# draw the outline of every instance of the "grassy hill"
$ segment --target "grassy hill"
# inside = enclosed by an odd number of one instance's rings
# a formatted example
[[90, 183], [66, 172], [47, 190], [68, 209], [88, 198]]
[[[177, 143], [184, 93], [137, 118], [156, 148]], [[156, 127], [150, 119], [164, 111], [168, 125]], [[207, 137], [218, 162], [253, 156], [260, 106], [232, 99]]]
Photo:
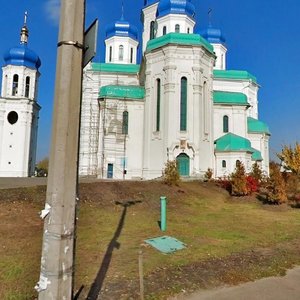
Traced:
[[[102, 299], [139, 299], [138, 256], [139, 251], [143, 250], [144, 278], [146, 299], [165, 299], [170, 295], [186, 291], [190, 292], [200, 288], [209, 288], [225, 284], [234, 284], [272, 275], [283, 274], [287, 268], [300, 263], [300, 211], [286, 206], [272, 206], [264, 205], [253, 197], [232, 198], [225, 191], [210, 183], [190, 182], [181, 183], [178, 187], [170, 187], [159, 182], [98, 182], [80, 185], [80, 202], [79, 207], [76, 258], [76, 291], [84, 286], [77, 299], [86, 299], [87, 295], [94, 300], [100, 292]], [[0, 190], [0, 299], [35, 299], [36, 294], [33, 288], [39, 277], [39, 273], [43, 223], [37, 214], [44, 206], [46, 188], [42, 186], [7, 190]], [[145, 244], [144, 240], [163, 235], [172, 236], [187, 244], [187, 249], [166, 255]], [[163, 195], [168, 197], [167, 232], [161, 232], [158, 225], [160, 210], [160, 202], [158, 198]]]

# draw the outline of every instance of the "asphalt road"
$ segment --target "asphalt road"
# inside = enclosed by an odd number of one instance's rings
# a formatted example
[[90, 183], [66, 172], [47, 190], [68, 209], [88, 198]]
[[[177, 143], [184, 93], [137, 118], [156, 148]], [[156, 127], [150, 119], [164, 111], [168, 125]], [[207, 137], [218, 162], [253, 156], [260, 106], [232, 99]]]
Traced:
[[259, 280], [243, 284], [237, 286], [220, 288], [218, 289], [205, 291], [203, 290], [188, 296], [184, 295], [171, 299], [174, 300], [300, 300], [300, 267], [296, 268], [288, 271], [285, 277], [272, 277]]

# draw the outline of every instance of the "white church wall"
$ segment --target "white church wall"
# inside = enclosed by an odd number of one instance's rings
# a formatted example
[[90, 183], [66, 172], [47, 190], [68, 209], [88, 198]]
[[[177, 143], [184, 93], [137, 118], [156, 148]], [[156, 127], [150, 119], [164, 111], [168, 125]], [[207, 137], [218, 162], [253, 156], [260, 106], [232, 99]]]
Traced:
[[142, 38], [143, 42], [142, 49], [143, 53], [145, 52], [147, 45], [147, 43], [150, 39], [150, 24], [156, 20], [156, 14], [157, 10], [158, 2], [157, 2], [143, 9], [142, 13], [143, 15], [143, 33]]
[[[198, 175], [205, 172], [207, 168], [213, 166], [213, 144], [211, 94], [212, 83], [211, 80], [211, 74], [212, 66], [214, 62], [212, 57], [205, 54], [205, 51], [199, 47], [192, 47], [188, 48], [170, 45], [151, 53], [146, 54], [147, 66], [146, 73], [147, 77], [145, 86], [146, 90], [145, 125], [146, 130], [144, 140], [145, 145], [144, 158], [144, 178], [160, 177], [167, 158], [174, 160], [179, 153], [186, 153], [190, 159], [190, 163], [191, 175]], [[180, 82], [182, 77], [186, 77], [188, 82], [187, 101], [187, 131], [180, 131]], [[155, 125], [153, 122], [156, 110], [156, 101], [155, 86], [157, 77], [161, 79], [161, 101], [162, 105], [161, 110], [162, 118], [160, 134], [154, 131]], [[207, 81], [207, 91], [206, 98], [203, 102], [203, 89], [204, 81]]]
[[[31, 122], [34, 114], [37, 119], [37, 112], [39, 108], [34, 109], [34, 107], [30, 101], [22, 99], [14, 100], [6, 100], [1, 97], [1, 114], [2, 116], [0, 125], [1, 125], [1, 139], [0, 173], [0, 177], [26, 177], [30, 175], [29, 170], [32, 170], [32, 165], [35, 161], [35, 152], [30, 151], [36, 144], [36, 136], [37, 126]], [[16, 112], [18, 116], [17, 121], [12, 125], [8, 120], [8, 116], [10, 112]]]
[[[244, 165], [246, 173], [248, 173], [251, 171], [252, 163], [251, 157], [251, 153], [243, 152], [218, 152], [214, 154], [216, 158], [215, 173], [215, 177], [218, 178], [226, 177], [230, 175], [231, 173], [235, 171], [237, 159], [238, 160]], [[224, 169], [223, 165], [223, 161], [227, 162], [226, 163], [226, 167]]]
[[247, 96], [247, 100], [250, 105], [249, 109], [248, 107], [247, 115], [254, 118], [258, 119], [258, 101], [257, 97], [258, 91], [258, 85], [251, 81], [245, 80], [226, 80], [214, 79], [213, 84], [215, 92], [216, 91], [232, 92], [241, 93], [245, 94]]
[[[100, 155], [102, 159], [99, 163], [100, 172], [98, 177], [109, 178], [108, 171], [108, 164], [111, 164], [112, 171], [111, 176], [112, 179], [134, 179], [141, 178], [142, 172], [142, 161], [143, 139], [142, 141], [143, 130], [144, 103], [140, 101], [116, 99], [107, 99], [100, 102], [101, 118], [104, 129], [104, 133], [99, 150]], [[122, 133], [123, 112], [128, 111], [128, 134]]]
[[101, 143], [103, 136], [103, 130], [98, 101], [100, 86], [113, 85], [138, 85], [138, 79], [136, 74], [126, 74], [102, 73], [92, 70], [91, 63], [85, 69], [83, 81], [83, 95], [82, 100], [81, 123], [80, 145], [79, 166], [79, 176], [102, 176], [102, 170], [100, 165], [102, 160], [102, 157], [99, 151], [101, 147]]
[[247, 137], [247, 115], [246, 110], [248, 109], [244, 106], [230, 106], [214, 105], [214, 136], [215, 140], [228, 133], [223, 131], [223, 117], [228, 116], [228, 125], [229, 132], [243, 137]]
[[185, 15], [173, 15], [171, 14], [157, 19], [157, 33], [156, 37], [164, 36], [163, 32], [163, 28], [166, 27], [166, 34], [169, 33], [175, 33], [176, 31], [175, 29], [176, 25], [179, 25], [179, 29], [178, 33], [193, 33], [194, 31], [195, 22], [190, 18]]

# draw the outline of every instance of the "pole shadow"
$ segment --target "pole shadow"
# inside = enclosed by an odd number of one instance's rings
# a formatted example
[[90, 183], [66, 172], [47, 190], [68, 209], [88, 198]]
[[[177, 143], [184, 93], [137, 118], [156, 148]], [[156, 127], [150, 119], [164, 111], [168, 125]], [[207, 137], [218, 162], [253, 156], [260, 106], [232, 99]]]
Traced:
[[90, 289], [87, 297], [86, 300], [97, 300], [99, 295], [110, 264], [113, 252], [115, 248], [119, 249], [121, 245], [120, 244], [117, 240], [119, 237], [122, 231], [124, 224], [127, 212], [128, 207], [132, 206], [138, 203], [139, 203], [143, 202], [139, 200], [137, 201], [130, 201], [122, 202], [116, 201], [115, 204], [123, 207], [123, 211], [118, 225], [113, 237], [110, 242], [108, 246], [101, 265], [99, 270]]

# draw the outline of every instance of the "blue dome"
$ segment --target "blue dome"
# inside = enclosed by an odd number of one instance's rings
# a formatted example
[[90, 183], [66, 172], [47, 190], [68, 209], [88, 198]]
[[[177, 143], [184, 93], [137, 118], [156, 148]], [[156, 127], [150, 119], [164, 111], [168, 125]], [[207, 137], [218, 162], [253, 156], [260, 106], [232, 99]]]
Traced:
[[10, 49], [4, 54], [4, 60], [6, 65], [26, 66], [30, 68], [37, 69], [41, 66], [41, 61], [38, 55], [33, 51], [28, 48], [26, 44], [22, 44], [18, 46]]
[[138, 31], [136, 27], [132, 25], [128, 22], [122, 19], [118, 21], [107, 26], [106, 31], [106, 38], [109, 38], [113, 36], [129, 37], [133, 39], [138, 40]]
[[165, 16], [169, 14], [181, 14], [186, 15], [192, 18], [194, 18], [195, 14], [195, 8], [193, 4], [192, 5], [191, 0], [160, 0], [158, 7], [157, 13], [157, 17], [161, 17]]
[[217, 28], [213, 28], [210, 24], [209, 27], [206, 29], [202, 31], [201, 31], [200, 35], [204, 38], [210, 43], [217, 44], [224, 44], [226, 41], [223, 35], [221, 30]]
[[159, 1], [160, 0], [144, 0], [144, 6], [149, 6]]

